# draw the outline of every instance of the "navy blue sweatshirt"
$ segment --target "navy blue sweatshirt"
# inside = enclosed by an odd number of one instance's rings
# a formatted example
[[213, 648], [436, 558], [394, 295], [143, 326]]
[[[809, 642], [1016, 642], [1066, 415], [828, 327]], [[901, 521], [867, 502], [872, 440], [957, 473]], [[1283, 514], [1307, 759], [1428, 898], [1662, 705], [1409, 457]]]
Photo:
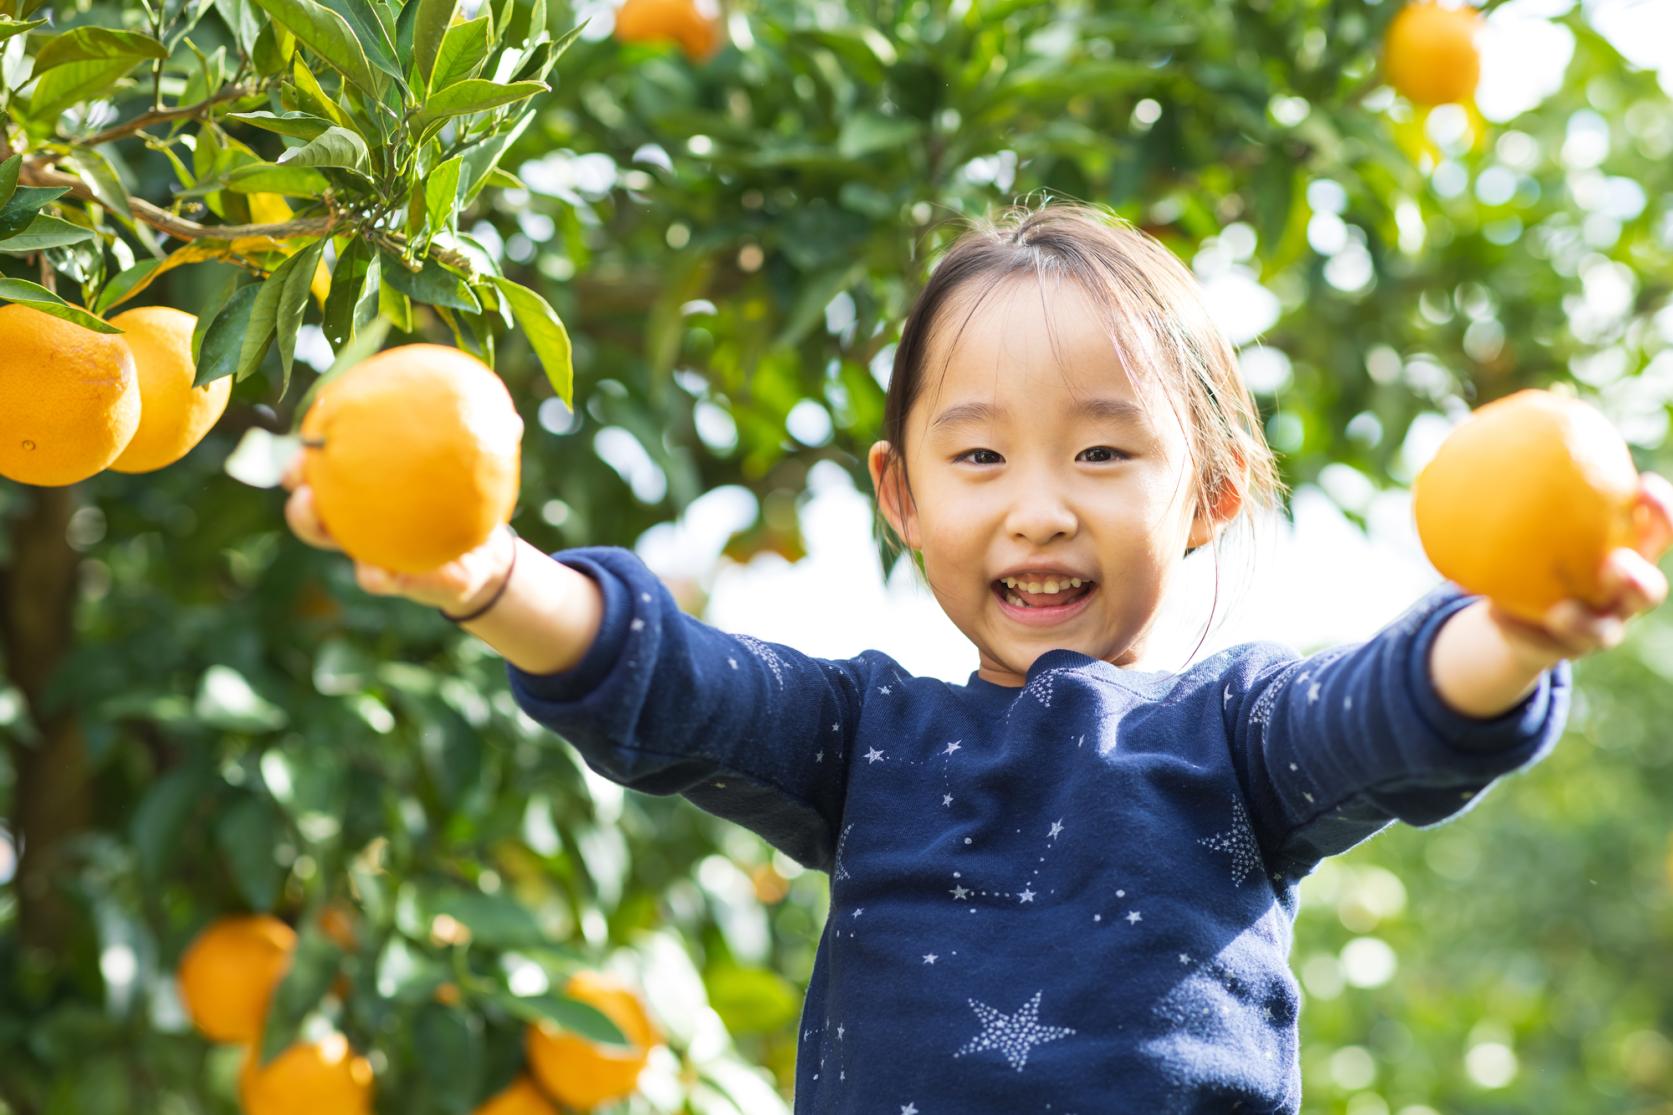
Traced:
[[1444, 620], [1474, 599], [1446, 582], [1369, 640], [1304, 657], [1276, 642], [1238, 644], [1179, 673], [1125, 670], [1065, 648], [1040, 655], [1022, 687], [915, 677], [879, 651], [833, 661], [713, 628], [687, 615], [632, 552], [590, 546], [552, 555], [598, 581], [606, 603], [599, 637], [573, 669], [540, 677], [509, 666], [511, 690], [528, 715], [566, 738], [598, 774], [648, 794], [681, 794], [704, 810], [746, 826], [805, 866], [830, 873], [831, 901], [801, 1021], [794, 1107], [798, 1115], [1048, 1115], [1293, 1113], [1299, 1109], [1298, 988], [1288, 966], [1298, 882], [1324, 857], [1347, 850], [1396, 820], [1427, 827], [1469, 810], [1497, 777], [1536, 762], [1557, 742], [1569, 704], [1571, 669], [1560, 663], [1521, 705], [1491, 720], [1466, 717], [1446, 707], [1428, 679], [1427, 654]]

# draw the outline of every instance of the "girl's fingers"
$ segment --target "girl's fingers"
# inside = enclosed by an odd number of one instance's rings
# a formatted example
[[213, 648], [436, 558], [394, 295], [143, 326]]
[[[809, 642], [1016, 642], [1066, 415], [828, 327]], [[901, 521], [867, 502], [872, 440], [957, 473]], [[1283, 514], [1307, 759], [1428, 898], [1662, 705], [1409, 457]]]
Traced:
[[292, 531], [305, 542], [318, 548], [333, 550], [341, 549], [330, 536], [329, 532], [319, 518], [314, 503], [312, 489], [304, 484], [292, 492], [286, 502], [285, 513], [287, 523]]
[[1655, 472], [1645, 472], [1641, 474], [1637, 505], [1634, 510], [1634, 519], [1637, 530], [1636, 550], [1652, 562], [1658, 560], [1673, 544], [1673, 482]]
[[1610, 611], [1624, 617], [1651, 611], [1662, 604], [1668, 596], [1668, 580], [1652, 560], [1636, 550], [1622, 547], [1611, 554], [1605, 572], [1605, 585], [1615, 593], [1613, 606]]

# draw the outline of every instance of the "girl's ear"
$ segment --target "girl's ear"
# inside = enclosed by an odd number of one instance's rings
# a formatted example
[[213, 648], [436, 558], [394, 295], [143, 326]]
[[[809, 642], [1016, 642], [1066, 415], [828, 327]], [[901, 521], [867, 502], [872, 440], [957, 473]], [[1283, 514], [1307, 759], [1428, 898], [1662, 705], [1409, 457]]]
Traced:
[[1248, 471], [1239, 457], [1237, 474], [1226, 478], [1211, 498], [1199, 504], [1188, 537], [1188, 548], [1194, 549], [1211, 541], [1237, 514], [1242, 506]]
[[877, 441], [868, 452], [868, 466], [880, 508], [888, 524], [909, 549], [918, 550], [916, 510], [906, 485], [901, 461], [888, 441]]

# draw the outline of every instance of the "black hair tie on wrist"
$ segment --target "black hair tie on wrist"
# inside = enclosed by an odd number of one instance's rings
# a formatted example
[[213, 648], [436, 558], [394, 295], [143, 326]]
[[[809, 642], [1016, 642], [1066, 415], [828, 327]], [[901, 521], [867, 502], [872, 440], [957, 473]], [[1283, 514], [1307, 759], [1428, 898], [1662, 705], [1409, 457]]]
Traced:
[[499, 600], [506, 590], [514, 572], [518, 548], [515, 540], [520, 536], [510, 524], [506, 522], [505, 527], [513, 539], [513, 553], [505, 576], [500, 585], [487, 602], [474, 611], [466, 615], [456, 616], [438, 608], [438, 613], [445, 619], [456, 624], [472, 621], [487, 613]]

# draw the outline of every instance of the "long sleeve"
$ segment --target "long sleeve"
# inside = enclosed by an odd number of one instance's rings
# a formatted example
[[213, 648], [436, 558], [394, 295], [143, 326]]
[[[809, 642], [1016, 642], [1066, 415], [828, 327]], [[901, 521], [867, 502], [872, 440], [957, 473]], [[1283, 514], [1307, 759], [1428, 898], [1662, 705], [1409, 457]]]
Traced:
[[634, 553], [619, 547], [589, 547], [555, 552], [551, 556], [596, 580], [604, 596], [603, 621], [594, 643], [573, 669], [537, 676], [508, 663], [511, 692], [529, 716], [567, 739], [596, 773], [632, 789], [654, 794], [680, 793], [706, 811], [747, 826], [805, 866], [829, 870], [842, 815], [849, 749], [858, 721], [868, 658], [836, 661], [813, 658], [788, 647], [722, 632], [682, 612], [667, 590]]
[[1278, 644], [1259, 644], [1266, 653], [1247, 657], [1222, 688], [1221, 704], [1257, 839], [1273, 868], [1304, 875], [1324, 857], [1347, 850], [1397, 819], [1425, 828], [1469, 810], [1496, 778], [1537, 762], [1555, 745], [1567, 716], [1572, 670], [1566, 661], [1542, 676], [1536, 689], [1520, 705], [1492, 719], [1469, 718], [1446, 705], [1431, 682], [1428, 661], [1435, 638], [1445, 621], [1473, 599], [1452, 583], [1444, 583], [1364, 644], [1333, 648], [1303, 659]]

